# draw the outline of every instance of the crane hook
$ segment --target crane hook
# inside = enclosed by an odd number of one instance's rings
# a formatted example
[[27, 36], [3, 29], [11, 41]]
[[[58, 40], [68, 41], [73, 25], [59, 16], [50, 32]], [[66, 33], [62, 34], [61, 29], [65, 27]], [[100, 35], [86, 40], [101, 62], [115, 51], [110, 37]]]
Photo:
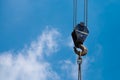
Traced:
[[82, 51], [78, 50], [75, 46], [74, 48], [74, 52], [79, 56], [83, 56], [86, 55], [88, 51], [86, 47], [82, 44], [80, 44], [79, 47]]

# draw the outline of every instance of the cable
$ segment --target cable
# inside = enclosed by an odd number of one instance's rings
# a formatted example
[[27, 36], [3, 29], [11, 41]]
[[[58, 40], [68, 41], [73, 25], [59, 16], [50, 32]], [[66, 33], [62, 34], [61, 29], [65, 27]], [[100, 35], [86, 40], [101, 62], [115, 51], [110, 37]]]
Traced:
[[86, 22], [86, 14], [85, 16], [86, 10], [86, 1], [84, 0], [84, 12], [83, 10], [84, 14], [83, 12], [84, 18], [84, 22], [86, 26], [85, 20]]
[[[77, 0], [73, 0], [73, 29], [76, 25], [77, 23]], [[88, 0], [84, 0], [84, 21], [86, 28], [88, 25]]]
[[88, 25], [88, 0], [84, 0], [84, 21], [86, 28]]
[[81, 77], [81, 68], [82, 60], [81, 56], [79, 56], [77, 61], [78, 65], [78, 80], [82, 80]]
[[77, 23], [77, 0], [74, 1], [76, 1], [75, 4], [76, 5], [75, 8], [75, 13], [76, 11], [75, 16], [75, 27]]
[[73, 29], [74, 27], [74, 0], [73, 1]]
[[86, 0], [86, 27], [88, 27], [88, 0]]
[[76, 26], [77, 22], [77, 0], [73, 0], [73, 28]]

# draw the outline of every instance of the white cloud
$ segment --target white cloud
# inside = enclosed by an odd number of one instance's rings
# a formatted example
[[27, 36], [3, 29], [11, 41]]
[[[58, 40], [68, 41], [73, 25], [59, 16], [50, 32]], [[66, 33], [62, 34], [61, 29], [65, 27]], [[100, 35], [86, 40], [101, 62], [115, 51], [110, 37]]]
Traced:
[[53, 53], [58, 50], [58, 45], [57, 45], [58, 43], [57, 42], [59, 38], [58, 39], [59, 35], [59, 32], [57, 30], [53, 29], [49, 29], [47, 28], [37, 40], [32, 42], [30, 46], [30, 47], [25, 48], [18, 52], [17, 53], [9, 51], [10, 52], [1, 53], [0, 58], [0, 80], [59, 80], [60, 78], [56, 72], [52, 69], [51, 64], [46, 61], [44, 57], [47, 56], [51, 55], [51, 53]]
[[77, 64], [76, 63], [72, 63], [70, 60], [65, 60], [60, 62], [62, 63], [61, 69], [64, 71], [66, 71], [66, 76], [64, 77], [71, 78], [73, 79], [71, 80], [77, 80]]
[[[63, 78], [66, 79], [73, 80], [77, 80], [77, 72], [78, 67], [76, 62], [72, 62], [72, 60], [64, 60], [64, 59], [60, 61], [61, 63], [56, 64], [57, 66], [60, 65], [59, 68], [60, 72], [59, 71], [55, 72], [52, 66], [52, 63], [47, 61], [46, 58], [46, 57], [50, 57], [52, 54], [57, 52], [59, 48], [60, 45], [59, 44], [60, 34], [56, 29], [46, 28], [41, 35], [40, 35], [36, 41], [31, 42], [31, 45], [26, 47], [20, 51], [16, 52], [10, 51], [2, 53], [1, 52], [0, 59], [0, 80], [63, 80]], [[98, 50], [93, 53], [94, 56], [85, 57], [83, 58], [82, 69], [82, 78], [84, 79], [88, 78], [86, 74], [91, 71], [91, 63], [94, 63], [101, 54], [102, 52], [102, 47], [101, 45], [97, 45], [95, 50]], [[69, 37], [69, 41], [66, 41], [69, 43], [65, 43], [67, 46], [72, 47], [71, 43], [72, 44], [73, 44], [72, 39], [71, 41]], [[61, 75], [60, 71], [61, 72], [63, 73]], [[98, 54], [95, 53], [97, 52]], [[98, 72], [97, 74], [99, 74]], [[71, 45], [68, 45], [69, 44]], [[62, 54], [61, 55], [62, 57]]]
[[69, 37], [66, 44], [67, 46], [73, 49], [74, 44], [71, 36], [69, 36]]

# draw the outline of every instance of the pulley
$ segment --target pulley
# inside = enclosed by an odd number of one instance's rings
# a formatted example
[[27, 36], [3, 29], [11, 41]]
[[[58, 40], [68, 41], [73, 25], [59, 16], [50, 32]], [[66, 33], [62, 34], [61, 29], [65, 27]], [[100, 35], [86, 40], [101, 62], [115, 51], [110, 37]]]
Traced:
[[84, 24], [82, 21], [80, 24], [77, 24], [72, 33], [72, 37], [75, 47], [80, 48], [79, 45], [82, 44], [83, 44], [83, 43], [87, 37], [89, 33], [88, 29]]

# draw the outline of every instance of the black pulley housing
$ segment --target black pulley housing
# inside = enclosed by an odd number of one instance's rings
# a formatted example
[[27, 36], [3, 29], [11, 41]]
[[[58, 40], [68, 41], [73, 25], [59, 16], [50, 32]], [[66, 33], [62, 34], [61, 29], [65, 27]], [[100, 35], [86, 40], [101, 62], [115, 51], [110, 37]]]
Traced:
[[75, 47], [79, 48], [79, 46], [81, 43], [82, 45], [88, 35], [89, 34], [89, 30], [88, 29], [84, 24], [82, 21], [80, 24], [77, 24], [73, 31], [71, 35], [72, 35], [72, 37]]

